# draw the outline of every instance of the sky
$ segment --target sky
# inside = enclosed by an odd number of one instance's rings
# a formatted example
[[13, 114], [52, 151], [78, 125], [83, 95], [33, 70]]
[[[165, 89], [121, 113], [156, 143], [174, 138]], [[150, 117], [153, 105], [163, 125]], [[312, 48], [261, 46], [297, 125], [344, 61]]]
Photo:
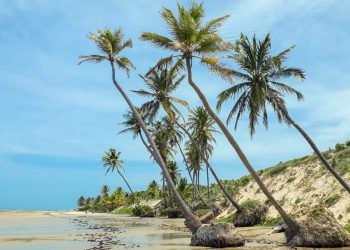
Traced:
[[[161, 57], [169, 54], [139, 40], [140, 33], [146, 31], [167, 34], [167, 30], [159, 15], [162, 6], [175, 9], [177, 2], [168, 0], [103, 1], [81, 0], [74, 1], [32, 0], [0, 0], [0, 130], [0, 209], [73, 209], [79, 196], [94, 196], [98, 194], [102, 185], [107, 183], [113, 189], [118, 186], [126, 187], [116, 174], [106, 175], [101, 163], [101, 157], [108, 148], [114, 147], [120, 152], [126, 168], [125, 176], [136, 191], [142, 189], [152, 180], [160, 180], [159, 167], [154, 164], [138, 139], [133, 140], [131, 134], [117, 134], [121, 129], [122, 115], [127, 109], [126, 104], [111, 82], [111, 72], [108, 64], [77, 65], [79, 56], [98, 52], [93, 43], [86, 38], [86, 34], [107, 27], [114, 29], [122, 27], [126, 37], [133, 40], [134, 47], [125, 53], [137, 67], [128, 79], [121, 71], [116, 76], [137, 106], [146, 100], [128, 91], [143, 88], [143, 83], [137, 74], [143, 74]], [[323, 151], [335, 144], [350, 139], [350, 70], [350, 34], [348, 30], [350, 23], [350, 1], [260, 0], [208, 0], [203, 3], [207, 12], [206, 20], [229, 14], [230, 18], [219, 31], [225, 40], [234, 41], [242, 33], [251, 36], [255, 33], [260, 39], [270, 32], [272, 39], [272, 49], [275, 54], [296, 44], [286, 65], [303, 68], [307, 78], [302, 82], [291, 79], [287, 83], [304, 93], [306, 101], [298, 102], [292, 98], [286, 98], [292, 116], [311, 136]], [[260, 169], [290, 159], [310, 154], [312, 150], [295, 129], [278, 123], [270, 109], [270, 122], [269, 131], [259, 126], [253, 139], [249, 135], [245, 116], [236, 131], [229, 125], [231, 131], [255, 168]], [[221, 133], [216, 135], [217, 141], [211, 163], [221, 178], [237, 178], [248, 173]], [[217, 94], [229, 85], [200, 65], [195, 64], [193, 77], [214, 108]], [[193, 108], [201, 104], [199, 100], [185, 80], [176, 93], [177, 97], [188, 100]], [[222, 119], [226, 118], [230, 106], [228, 103], [219, 115]], [[179, 1], [187, 6], [189, 1]], [[177, 158], [182, 169], [183, 163]]]

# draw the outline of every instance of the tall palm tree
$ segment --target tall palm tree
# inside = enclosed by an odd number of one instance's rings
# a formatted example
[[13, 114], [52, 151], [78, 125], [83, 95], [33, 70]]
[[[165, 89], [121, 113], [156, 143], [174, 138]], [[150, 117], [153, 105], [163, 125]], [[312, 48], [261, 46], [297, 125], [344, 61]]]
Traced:
[[[134, 92], [140, 95], [151, 98], [151, 100], [145, 103], [141, 108], [150, 118], [152, 120], [162, 107], [169, 117], [168, 123], [172, 126], [171, 130], [175, 131], [175, 124], [182, 129], [194, 144], [195, 150], [201, 151], [200, 147], [195, 145], [196, 143], [193, 139], [191, 134], [178, 121], [177, 116], [182, 116], [178, 108], [177, 110], [176, 104], [180, 104], [184, 107], [188, 108], [188, 103], [185, 101], [172, 95], [182, 81], [183, 76], [179, 76], [179, 71], [181, 68], [181, 63], [172, 65], [169, 61], [152, 68], [147, 75], [142, 77], [146, 84], [148, 90], [139, 90]], [[237, 202], [235, 202], [225, 189], [220, 180], [216, 174], [203, 153], [199, 151], [199, 153], [204, 161], [227, 198], [237, 210], [241, 211], [241, 208]], [[202, 202], [204, 202], [200, 195], [198, 188], [194, 183], [194, 187]], [[182, 155], [183, 153], [179, 144], [179, 141], [177, 141], [178, 146]], [[191, 181], [194, 181], [192, 176], [190, 174]], [[184, 157], [185, 164], [187, 162]]]
[[[212, 144], [216, 142], [214, 135], [217, 131], [214, 127], [215, 122], [209, 115], [207, 111], [201, 106], [191, 111], [188, 120], [187, 124], [189, 128], [192, 132], [192, 136], [196, 142], [200, 149], [200, 150], [204, 155], [206, 159], [209, 159], [213, 152], [213, 146]], [[210, 197], [209, 176], [209, 169], [210, 168], [206, 167], [207, 187], [208, 197]]]
[[224, 135], [238, 155], [245, 166], [266, 196], [274, 206], [288, 226], [292, 236], [299, 232], [300, 228], [299, 224], [291, 217], [283, 209], [269, 191], [258, 175], [242, 150], [225, 125], [210, 106], [206, 98], [200, 89], [194, 81], [192, 77], [192, 69], [193, 59], [198, 59], [203, 63], [209, 66], [210, 70], [219, 74], [226, 80], [231, 80], [230, 70], [223, 66], [218, 58], [214, 57], [213, 54], [227, 51], [232, 46], [222, 40], [218, 33], [218, 29], [229, 16], [224, 16], [209, 21], [203, 24], [204, 12], [203, 5], [195, 2], [187, 9], [178, 4], [178, 17], [169, 9], [165, 8], [161, 11], [161, 15], [167, 26], [170, 31], [171, 38], [154, 33], [146, 32], [141, 34], [141, 39], [152, 43], [156, 46], [171, 51], [172, 54], [179, 53], [160, 60], [159, 64], [176, 59], [178, 64], [184, 61], [186, 66], [188, 83], [195, 91], [209, 114], [219, 126]]
[[189, 229], [194, 232], [202, 225], [198, 218], [192, 213], [181, 197], [172, 181], [165, 164], [161, 157], [152, 137], [147, 128], [140, 115], [128, 96], [116, 79], [115, 65], [129, 74], [130, 69], [135, 68], [131, 62], [127, 57], [118, 55], [126, 48], [132, 48], [132, 40], [124, 41], [121, 29], [119, 29], [113, 32], [107, 28], [104, 30], [99, 30], [97, 34], [92, 33], [88, 34], [90, 39], [95, 42], [102, 55], [95, 55], [81, 56], [80, 59], [81, 59], [80, 63], [85, 62], [99, 63], [106, 61], [110, 63], [112, 74], [112, 80], [115, 86], [127, 103], [129, 107], [135, 115], [142, 129], [146, 136], [149, 143], [169, 186], [175, 197], [180, 207], [185, 218], [185, 222]]
[[271, 54], [271, 39], [269, 34], [260, 42], [254, 35], [251, 42], [247, 36], [241, 35], [240, 41], [237, 41], [234, 54], [229, 57], [237, 63], [241, 71], [232, 70], [232, 76], [240, 82], [223, 91], [218, 97], [217, 108], [220, 110], [221, 105], [234, 97], [237, 98], [227, 118], [227, 124], [231, 121], [234, 115], [236, 115], [235, 124], [236, 129], [240, 119], [245, 112], [249, 115], [249, 130], [252, 137], [260, 117], [262, 117], [264, 126], [268, 129], [268, 124], [267, 105], [271, 106], [277, 115], [279, 122], [284, 122], [295, 127], [299, 131], [309, 144], [321, 161], [331, 173], [350, 194], [350, 186], [346, 182], [335, 170], [327, 160], [307, 133], [291, 117], [288, 112], [284, 98], [285, 93], [295, 95], [298, 101], [303, 100], [303, 95], [293, 88], [282, 82], [284, 78], [294, 77], [301, 80], [305, 79], [304, 70], [297, 68], [284, 66], [284, 63], [287, 59], [289, 53], [293, 48], [293, 46], [275, 55]]
[[159, 197], [160, 192], [160, 188], [158, 184], [155, 180], [153, 180], [148, 184], [147, 189], [147, 193], [150, 198], [154, 199], [158, 197]]
[[125, 172], [124, 163], [120, 158], [121, 152], [116, 151], [116, 149], [112, 148], [109, 149], [109, 150], [105, 152], [102, 158], [103, 163], [103, 167], [107, 168], [106, 173], [106, 175], [109, 171], [113, 172], [116, 171], [122, 178], [126, 184], [132, 196], [133, 202], [135, 202], [135, 198], [134, 193], [131, 188], [131, 187], [126, 179], [119, 169], [121, 169]]

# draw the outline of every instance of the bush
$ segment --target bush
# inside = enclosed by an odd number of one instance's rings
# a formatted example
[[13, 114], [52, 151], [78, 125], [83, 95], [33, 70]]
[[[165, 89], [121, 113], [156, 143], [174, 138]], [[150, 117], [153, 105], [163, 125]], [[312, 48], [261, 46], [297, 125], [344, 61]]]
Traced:
[[262, 226], [269, 227], [274, 227], [278, 225], [281, 221], [281, 217], [279, 216], [275, 217], [269, 217], [264, 220], [262, 224]]
[[114, 214], [127, 215], [132, 215], [133, 213], [133, 208], [131, 207], [122, 207], [113, 211]]
[[144, 213], [152, 210], [152, 208], [151, 207], [147, 205], [142, 205], [144, 206], [135, 206], [132, 210], [132, 214], [136, 216], [140, 216]]
[[345, 229], [349, 234], [350, 232], [350, 224], [348, 224], [345, 228]]
[[268, 173], [269, 176], [273, 176], [277, 174], [282, 173], [287, 169], [288, 165], [286, 164], [282, 165], [279, 165], [270, 169]]
[[261, 205], [261, 202], [259, 200], [251, 199], [247, 199], [247, 200], [241, 203], [241, 207], [245, 209], [253, 209]]
[[324, 199], [324, 202], [327, 207], [330, 207], [334, 205], [340, 200], [341, 196], [338, 194], [328, 197], [325, 201]]
[[232, 223], [235, 218], [235, 215], [237, 214], [234, 213], [226, 217], [221, 218], [216, 220], [217, 222]]
[[338, 143], [335, 145], [335, 149], [337, 152], [345, 149], [347, 147], [343, 144]]
[[346, 141], [345, 145], [348, 147], [350, 147], [350, 140]]

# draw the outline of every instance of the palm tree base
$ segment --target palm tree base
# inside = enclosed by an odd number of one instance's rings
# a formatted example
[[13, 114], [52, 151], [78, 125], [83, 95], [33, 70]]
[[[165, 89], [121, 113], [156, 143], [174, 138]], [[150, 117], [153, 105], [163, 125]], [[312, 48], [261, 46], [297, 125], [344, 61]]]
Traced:
[[217, 223], [219, 224], [204, 225], [200, 227], [193, 233], [191, 241], [191, 245], [194, 246], [215, 247], [216, 248], [231, 247], [235, 247], [244, 246], [245, 242], [245, 238], [239, 234], [235, 228], [232, 224], [222, 223]]
[[250, 209], [246, 209], [246, 208], [241, 211], [237, 211], [235, 214], [234, 218], [233, 223], [235, 227], [245, 227], [254, 226], [259, 224], [264, 221], [265, 218], [268, 211], [268, 207], [264, 205], [260, 205], [258, 206]]
[[287, 227], [285, 232], [288, 246], [295, 247], [331, 248], [338, 247], [343, 247], [350, 246], [350, 236], [336, 220], [332, 213], [328, 212], [323, 209], [321, 210], [318, 208], [309, 211], [298, 223], [300, 227], [297, 233], [292, 233]]

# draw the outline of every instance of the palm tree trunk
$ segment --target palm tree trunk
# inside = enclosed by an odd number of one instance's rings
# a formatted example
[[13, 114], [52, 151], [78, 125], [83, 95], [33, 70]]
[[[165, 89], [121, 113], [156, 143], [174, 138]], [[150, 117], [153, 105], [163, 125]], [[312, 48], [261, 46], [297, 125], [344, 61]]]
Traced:
[[305, 130], [294, 121], [286, 110], [282, 108], [280, 108], [284, 115], [290, 123], [291, 124], [298, 130], [309, 144], [316, 154], [320, 160], [344, 188], [350, 193], [350, 186], [346, 182], [335, 170], [331, 165], [326, 159], [309, 135], [307, 134]]
[[220, 188], [222, 190], [226, 197], [237, 210], [238, 211], [242, 211], [242, 207], [235, 201], [233, 199], [224, 186], [219, 178], [216, 173], [211, 166], [211, 165], [208, 161], [206, 156], [204, 154], [200, 149], [197, 143], [187, 129], [178, 122], [176, 120], [176, 125], [180, 127], [185, 133], [189, 138], [195, 147], [197, 151], [206, 164], [207, 167], [211, 172], [213, 176]]
[[190, 172], [188, 164], [186, 158], [178, 141], [176, 140], [177, 145], [182, 156], [186, 166], [186, 168], [188, 172], [190, 179], [195, 191], [197, 194], [199, 198], [203, 204], [204, 206], [208, 206], [207, 205], [201, 195], [196, 185], [195, 184]]
[[136, 201], [136, 204], [140, 209], [142, 212], [143, 213], [145, 213], [145, 211], [144, 211], [139, 203], [139, 202], [136, 198], [133, 191], [132, 190], [129, 184], [123, 174], [118, 170], [117, 171], [118, 173], [122, 178], [126, 184], [133, 198], [132, 199], [134, 204]]
[[210, 200], [210, 193], [209, 178], [209, 169], [207, 165], [206, 169], [207, 183], [207, 189], [208, 197]]
[[166, 197], [165, 186], [165, 178], [163, 174], [162, 175], [162, 193], [164, 205], [164, 208], [167, 208], [168, 206]]
[[247, 169], [250, 173], [252, 177], [257, 183], [260, 188], [276, 209], [279, 213], [284, 221], [287, 225], [291, 231], [291, 233], [297, 234], [300, 228], [297, 222], [284, 211], [284, 210], [278, 203], [272, 195], [259, 177], [250, 163], [242, 150], [236, 141], [230, 133], [227, 128], [221, 120], [211, 108], [209, 104], [204, 95], [198, 87], [194, 82], [192, 78], [191, 59], [188, 57], [186, 57], [187, 76], [189, 85], [194, 89], [209, 114], [212, 118], [216, 122], [231, 145], [237, 153], [239, 157]]
[[110, 62], [112, 69], [112, 80], [114, 84], [127, 103], [130, 108], [133, 112], [135, 114], [136, 118], [145, 134], [152, 149], [152, 150], [159, 160], [159, 164], [167, 182], [169, 188], [174, 195], [179, 205], [183, 215], [185, 218], [185, 224], [193, 234], [202, 224], [198, 218], [191, 212], [189, 208], [183, 200], [179, 193], [178, 193], [169, 173], [165, 164], [151, 135], [146, 126], [140, 115], [125, 92], [116, 80], [115, 75], [115, 71], [114, 62], [112, 61]]

